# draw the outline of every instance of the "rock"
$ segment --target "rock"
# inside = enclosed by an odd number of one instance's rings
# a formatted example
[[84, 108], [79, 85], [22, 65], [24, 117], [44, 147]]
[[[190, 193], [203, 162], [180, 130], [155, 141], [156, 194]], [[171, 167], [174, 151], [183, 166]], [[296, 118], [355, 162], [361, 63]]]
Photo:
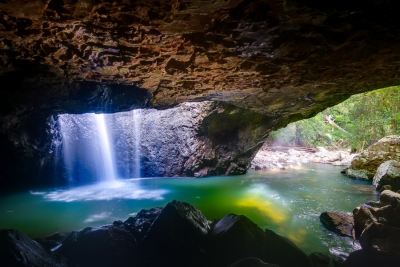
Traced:
[[66, 239], [67, 235], [65, 234], [56, 232], [56, 233], [50, 235], [42, 238], [33, 239], [47, 249], [50, 250], [54, 249], [60, 246], [61, 246], [62, 242]]
[[266, 263], [260, 260], [261, 259], [254, 258], [248, 257], [250, 258], [245, 258], [238, 261], [234, 263], [227, 266], [228, 267], [280, 267], [278, 266], [279, 265]]
[[400, 264], [400, 242], [399, 244], [400, 236], [400, 228], [394, 227], [379, 223], [373, 222], [367, 226], [367, 227], [362, 233], [359, 239], [362, 249], [366, 251], [370, 251], [375, 254], [382, 254], [392, 258]]
[[373, 177], [373, 173], [367, 170], [355, 170], [350, 168], [346, 168], [344, 173], [350, 178], [354, 178], [364, 180], [371, 180]]
[[325, 227], [329, 230], [334, 232], [342, 236], [344, 236], [353, 237], [353, 233], [354, 221], [353, 216], [349, 214], [337, 212], [323, 212], [320, 216], [320, 220]]
[[390, 160], [395, 160], [400, 161], [400, 150], [399, 146], [400, 142], [400, 136], [388, 136], [381, 139], [377, 142], [371, 145], [369, 148], [353, 158], [350, 168], [346, 172], [347, 176], [353, 175], [353, 171], [357, 171], [366, 174], [362, 176], [354, 175], [358, 178], [364, 179], [366, 175], [371, 180], [377, 171], [379, 166], [383, 163]]
[[[263, 258], [263, 251], [265, 239], [263, 231], [255, 224], [245, 216], [241, 215], [229, 214], [220, 220], [211, 230], [208, 245], [211, 256], [217, 261], [225, 265], [239, 260], [243, 258], [252, 257], [259, 258], [265, 261]], [[274, 261], [269, 263], [275, 263]]]
[[117, 222], [111, 225], [104, 225], [96, 227], [88, 227], [80, 231], [75, 231], [70, 234], [60, 247], [56, 251], [66, 257], [70, 260], [75, 262], [81, 267], [90, 267], [95, 266], [99, 267], [122, 266], [131, 266], [137, 259], [137, 245], [134, 236], [124, 227], [122, 222]]
[[357, 250], [351, 253], [350, 254], [348, 258], [339, 266], [342, 267], [375, 267], [379, 266], [390, 267], [398, 267], [399, 265], [400, 264], [396, 261], [392, 261], [394, 260], [390, 257], [385, 257], [385, 255], [380, 254], [376, 255], [375, 253], [371, 253], [371, 251], [363, 250]]
[[77, 267], [74, 263], [70, 262], [59, 254], [52, 253], [44, 248], [36, 242], [30, 239], [25, 235], [17, 230], [11, 229], [0, 229], [0, 266], [31, 267]]
[[379, 191], [383, 186], [388, 185], [392, 187], [389, 189], [395, 191], [400, 190], [400, 162], [395, 160], [390, 160], [385, 162], [380, 165], [379, 166], [375, 175], [373, 178], [373, 183], [377, 188]]
[[356, 207], [353, 211], [354, 223], [354, 227], [355, 237], [358, 239], [365, 228], [371, 223], [377, 220], [371, 211], [372, 207], [369, 207], [365, 205], [361, 205], [363, 206]]
[[386, 185], [382, 186], [379, 190], [379, 192], [384, 192], [382, 191], [388, 190], [392, 191], [392, 186], [388, 185]]
[[124, 223], [125, 228], [127, 228], [134, 236], [136, 240], [140, 243], [150, 227], [154, 221], [161, 212], [163, 208], [159, 207], [155, 207], [157, 208], [152, 208], [148, 210], [144, 209], [143, 209], [134, 217], [129, 217]]
[[310, 254], [309, 257], [312, 263], [312, 266], [315, 267], [330, 267], [330, 262], [331, 260], [329, 256], [322, 253], [316, 252], [314, 252]]
[[308, 256], [298, 247], [292, 242], [286, 238], [279, 235], [268, 229], [265, 229], [265, 244], [264, 257], [259, 258], [266, 262], [277, 264], [281, 267], [294, 267], [292, 266], [301, 267], [311, 267], [312, 265], [310, 260]]
[[381, 192], [379, 203], [380, 206], [389, 205], [394, 201], [396, 202], [400, 202], [400, 193], [397, 193], [389, 190], [385, 190]]
[[205, 245], [207, 233], [211, 230], [208, 221], [200, 211], [187, 203], [174, 200], [166, 205], [166, 206], [154, 221], [144, 238], [141, 245], [140, 260], [146, 266], [190, 266], [195, 262], [200, 262], [204, 259], [201, 250]]

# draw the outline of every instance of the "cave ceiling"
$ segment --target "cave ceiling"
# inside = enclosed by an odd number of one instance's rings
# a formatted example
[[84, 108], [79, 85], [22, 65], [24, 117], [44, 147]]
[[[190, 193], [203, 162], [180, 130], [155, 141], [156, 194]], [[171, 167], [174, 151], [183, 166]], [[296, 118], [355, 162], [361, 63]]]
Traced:
[[[227, 1], [175, 0], [171, 1], [135, 0], [103, 1], [99, 0], [0, 0], [0, 111], [2, 115], [24, 109], [52, 108], [61, 112], [76, 112], [91, 111], [85, 106], [96, 92], [84, 93], [92, 85], [99, 91], [103, 85], [120, 93], [115, 96], [114, 103], [122, 103], [120, 110], [138, 107], [168, 107], [182, 102], [207, 100], [224, 101], [236, 106], [274, 117], [298, 118], [307, 117], [327, 107], [342, 101], [353, 94], [388, 86], [400, 84], [399, 66], [400, 62], [400, 24], [398, 15], [399, 5], [396, 1], [357, 1], [237, 0]], [[67, 101], [80, 97], [84, 99], [79, 108]], [[129, 100], [130, 94], [141, 96], [142, 100], [135, 99]]]

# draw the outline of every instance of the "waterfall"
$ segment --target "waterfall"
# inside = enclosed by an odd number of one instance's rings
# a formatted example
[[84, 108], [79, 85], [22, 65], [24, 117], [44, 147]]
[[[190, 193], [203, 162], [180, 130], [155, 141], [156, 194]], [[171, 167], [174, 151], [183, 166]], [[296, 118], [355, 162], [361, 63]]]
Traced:
[[141, 177], [141, 172], [140, 170], [141, 166], [140, 145], [140, 138], [141, 130], [140, 132], [141, 127], [140, 123], [141, 115], [140, 110], [133, 110], [132, 114], [133, 124], [133, 140], [134, 146], [133, 144], [134, 149], [133, 160], [133, 168], [134, 166], [133, 174], [136, 179], [137, 178]]
[[64, 168], [63, 175], [69, 182], [76, 183], [84, 183], [98, 181], [113, 181], [117, 178], [113, 155], [112, 143], [110, 139], [108, 128], [105, 120], [112, 117], [110, 115], [98, 114], [61, 114], [58, 118], [59, 129], [62, 140], [62, 155], [64, 163]]
[[104, 114], [93, 114], [94, 119], [96, 123], [98, 135], [97, 136], [99, 144], [100, 156], [101, 160], [101, 164], [99, 169], [101, 170], [99, 178], [104, 181], [112, 181], [116, 179], [114, 163], [110, 146], [110, 142], [109, 140], [108, 133], [104, 116]]

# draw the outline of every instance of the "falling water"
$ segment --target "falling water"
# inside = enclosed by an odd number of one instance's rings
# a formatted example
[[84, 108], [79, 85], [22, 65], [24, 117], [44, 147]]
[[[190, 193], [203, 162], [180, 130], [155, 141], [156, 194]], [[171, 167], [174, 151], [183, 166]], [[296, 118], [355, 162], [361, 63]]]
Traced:
[[96, 114], [63, 114], [58, 116], [58, 123], [60, 127], [60, 133], [62, 140], [62, 153], [64, 164], [63, 176], [71, 183], [85, 183], [97, 181], [111, 181], [115, 180], [117, 176], [114, 164], [112, 145], [106, 123], [106, 117], [110, 115]]
[[114, 164], [111, 151], [108, 133], [105, 121], [103, 114], [93, 114], [97, 127], [100, 146], [99, 146], [101, 157], [101, 161], [100, 168], [102, 171], [100, 172], [101, 180], [106, 181], [112, 181], [116, 179]]
[[141, 163], [140, 156], [140, 121], [141, 115], [140, 110], [135, 110], [132, 112], [133, 122], [133, 129], [134, 149], [134, 155], [133, 159], [134, 171], [134, 177], [137, 178], [141, 177], [140, 167]]

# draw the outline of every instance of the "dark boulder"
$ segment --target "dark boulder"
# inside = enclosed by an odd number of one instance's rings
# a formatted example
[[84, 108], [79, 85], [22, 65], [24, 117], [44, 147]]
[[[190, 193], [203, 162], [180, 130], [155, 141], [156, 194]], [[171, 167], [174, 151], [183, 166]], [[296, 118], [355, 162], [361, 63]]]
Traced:
[[314, 252], [310, 254], [309, 257], [312, 263], [312, 266], [315, 267], [330, 267], [330, 263], [331, 259], [329, 256], [322, 253], [316, 252]]
[[367, 226], [369, 224], [376, 220], [375, 216], [372, 214], [371, 209], [376, 209], [367, 205], [357, 206], [353, 211], [354, 222], [354, 226], [355, 238], [359, 238], [362, 232]]
[[143, 238], [146, 234], [153, 222], [161, 212], [163, 208], [159, 207], [155, 207], [157, 208], [152, 208], [148, 210], [144, 209], [143, 209], [134, 217], [130, 217], [124, 222], [124, 226], [132, 233], [138, 242], [139, 244]]
[[392, 267], [396, 267], [400, 266], [398, 261], [394, 261], [389, 257], [385, 257], [385, 255], [380, 254], [372, 253], [369, 251], [363, 249], [361, 250], [357, 250], [351, 253], [350, 254], [348, 258], [339, 266], [342, 267]]
[[55, 233], [41, 238], [33, 239], [45, 248], [49, 250], [51, 250], [56, 248], [59, 246], [61, 246], [62, 242], [66, 239], [67, 235], [62, 233], [57, 232]]
[[245, 258], [238, 261], [234, 263], [227, 266], [228, 267], [280, 267], [279, 265], [266, 263], [257, 258], [248, 257], [250, 258]]
[[262, 260], [276, 264], [282, 267], [294, 267], [292, 266], [301, 267], [312, 267], [309, 257], [298, 247], [292, 242], [286, 238], [277, 234], [270, 230], [266, 229], [265, 234], [265, 244], [264, 257], [261, 258]]
[[48, 251], [35, 241], [30, 239], [25, 235], [17, 230], [11, 229], [2, 229], [0, 232], [0, 266], [9, 267], [71, 267], [76, 266], [75, 264], [70, 262], [61, 255]]
[[213, 259], [222, 263], [223, 264], [228, 264], [239, 260], [248, 257], [262, 258], [264, 250], [265, 238], [264, 232], [258, 226], [245, 216], [241, 215], [229, 214], [221, 219], [211, 230], [209, 241], [209, 249]]
[[174, 200], [166, 205], [166, 206], [154, 221], [144, 238], [141, 244], [141, 252], [140, 259], [143, 265], [148, 266], [194, 266], [201, 263], [203, 257], [202, 252], [206, 241], [206, 237], [210, 229], [208, 221], [200, 211], [187, 203]]
[[391, 258], [393, 262], [398, 262], [400, 267], [400, 228], [393, 227], [379, 223], [375, 222], [369, 225], [363, 232], [360, 237], [360, 244], [363, 250], [369, 251], [377, 255], [381, 255], [386, 258]]
[[342, 236], [345, 236], [352, 237], [354, 222], [353, 216], [350, 214], [343, 213], [337, 212], [322, 212], [319, 218], [321, 222], [327, 229], [336, 233]]
[[77, 263], [82, 267], [90, 267], [94, 266], [99, 267], [104, 267], [117, 266], [115, 267], [131, 266], [136, 259], [137, 253], [137, 248], [136, 241], [133, 235], [124, 227], [122, 222], [111, 225], [106, 225], [95, 227], [88, 227], [80, 231], [75, 231], [70, 234], [59, 249], [55, 250], [69, 259]]

